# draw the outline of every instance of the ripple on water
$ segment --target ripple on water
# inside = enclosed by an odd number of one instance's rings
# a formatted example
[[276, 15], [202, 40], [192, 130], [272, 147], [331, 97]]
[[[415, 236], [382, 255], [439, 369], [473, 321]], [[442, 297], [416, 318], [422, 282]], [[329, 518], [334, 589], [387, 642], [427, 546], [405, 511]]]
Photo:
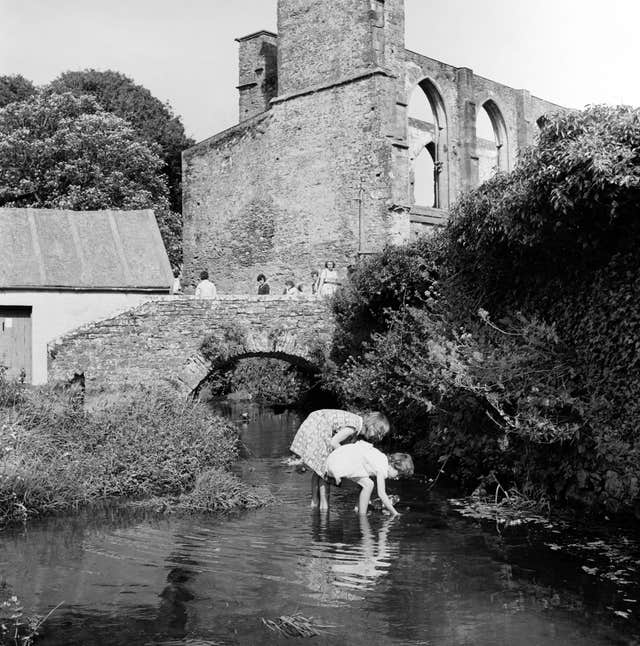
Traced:
[[[453, 514], [445, 500], [427, 492], [422, 483], [391, 483], [410, 510], [394, 521], [376, 513], [360, 519], [352, 511], [357, 491], [347, 484], [332, 493], [332, 511], [324, 516], [309, 510], [309, 474], [301, 475], [281, 463], [299, 419], [291, 413], [279, 416], [253, 407], [241, 432], [251, 456], [240, 468], [252, 482], [270, 482], [280, 501], [271, 507], [223, 517], [202, 516], [165, 518], [123, 514], [104, 523], [95, 518], [57, 519], [5, 537], [1, 544], [4, 576], [15, 586], [26, 606], [45, 611], [64, 599], [41, 643], [55, 646], [81, 644], [118, 646], [135, 644], [180, 645], [282, 644], [282, 638], [268, 630], [260, 619], [300, 613], [334, 629], [312, 640], [313, 644], [392, 645], [554, 646], [629, 643], [603, 621], [587, 616], [580, 605], [570, 606], [577, 595], [538, 584], [548, 575], [538, 567], [520, 577], [496, 542], [496, 536]], [[544, 603], [554, 594], [561, 597], [561, 603]], [[308, 643], [293, 638], [288, 643]]]

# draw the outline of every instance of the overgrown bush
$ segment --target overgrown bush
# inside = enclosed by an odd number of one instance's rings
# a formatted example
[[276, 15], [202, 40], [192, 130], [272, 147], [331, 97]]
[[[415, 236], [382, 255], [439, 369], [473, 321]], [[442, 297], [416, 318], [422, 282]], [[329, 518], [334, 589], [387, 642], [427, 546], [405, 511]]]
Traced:
[[210, 468], [225, 470], [238, 455], [237, 433], [221, 418], [214, 417], [204, 405], [177, 400], [173, 393], [143, 390], [122, 394], [91, 410], [79, 406], [76, 395], [65, 391], [29, 388], [22, 391], [20, 401], [0, 411], [0, 520], [5, 522], [73, 509], [100, 499], [116, 497], [138, 498], [186, 492], [192, 489], [199, 474]]
[[640, 406], [640, 218], [640, 109], [595, 107], [584, 111], [549, 117], [542, 128], [538, 145], [525, 152], [512, 174], [501, 174], [457, 201], [449, 225], [436, 237], [385, 251], [377, 258], [360, 264], [349, 287], [336, 300], [338, 366], [327, 378], [345, 401], [364, 407], [376, 404], [390, 413], [400, 440], [447, 464], [448, 474], [471, 486], [482, 476], [499, 477], [504, 484], [557, 500], [577, 500], [609, 509], [630, 508], [640, 491], [640, 437], [637, 430]]

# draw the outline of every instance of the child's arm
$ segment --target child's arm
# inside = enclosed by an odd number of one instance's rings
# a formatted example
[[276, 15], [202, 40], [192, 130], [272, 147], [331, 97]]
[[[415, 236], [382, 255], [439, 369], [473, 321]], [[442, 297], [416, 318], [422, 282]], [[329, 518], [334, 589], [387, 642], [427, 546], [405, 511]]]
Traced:
[[333, 436], [330, 441], [332, 449], [336, 449], [344, 441], [356, 432], [356, 430], [354, 427], [350, 427], [346, 426], [348, 427], [344, 427], [337, 432]]
[[385, 508], [390, 512], [393, 517], [399, 515], [388, 496], [386, 492], [386, 487], [385, 476], [380, 471], [376, 475], [377, 489], [378, 495]]

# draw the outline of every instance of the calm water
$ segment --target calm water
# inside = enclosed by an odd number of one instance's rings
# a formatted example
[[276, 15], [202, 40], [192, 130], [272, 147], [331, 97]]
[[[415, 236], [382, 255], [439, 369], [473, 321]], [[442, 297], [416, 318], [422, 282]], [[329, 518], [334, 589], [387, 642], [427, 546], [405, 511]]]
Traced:
[[[299, 643], [353, 645], [507, 646], [632, 644], [633, 618], [623, 619], [612, 612], [620, 601], [615, 590], [599, 586], [581, 568], [580, 557], [553, 552], [542, 541], [523, 530], [508, 537], [457, 516], [443, 495], [429, 492], [424, 482], [392, 483], [391, 490], [401, 495], [402, 516], [392, 521], [377, 513], [359, 520], [352, 511], [357, 489], [344, 487], [332, 494], [332, 510], [327, 517], [308, 509], [310, 478], [281, 463], [300, 418], [290, 411], [279, 415], [257, 408], [237, 407], [226, 412], [238, 420], [241, 410], [250, 414], [241, 431], [250, 456], [237, 467], [247, 480], [270, 483], [280, 502], [275, 507], [223, 517], [162, 518], [114, 511], [42, 523], [25, 532], [5, 533], [0, 544], [3, 576], [14, 586], [26, 608], [44, 613], [61, 601], [65, 602], [50, 621], [41, 643], [51, 645], [210, 645]], [[260, 620], [300, 612], [334, 628], [314, 639], [285, 639], [268, 630]]]

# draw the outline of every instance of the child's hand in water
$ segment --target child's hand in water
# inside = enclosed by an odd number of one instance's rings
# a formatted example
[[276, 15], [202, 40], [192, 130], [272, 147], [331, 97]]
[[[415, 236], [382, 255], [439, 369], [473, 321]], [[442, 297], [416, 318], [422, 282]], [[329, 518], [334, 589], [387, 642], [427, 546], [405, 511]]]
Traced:
[[[370, 501], [369, 506], [373, 509], [377, 510], [381, 510], [385, 513], [390, 513], [384, 506], [382, 502], [378, 497], [374, 500]], [[389, 495], [389, 500], [393, 506], [397, 505], [400, 499], [398, 495], [394, 494]]]

